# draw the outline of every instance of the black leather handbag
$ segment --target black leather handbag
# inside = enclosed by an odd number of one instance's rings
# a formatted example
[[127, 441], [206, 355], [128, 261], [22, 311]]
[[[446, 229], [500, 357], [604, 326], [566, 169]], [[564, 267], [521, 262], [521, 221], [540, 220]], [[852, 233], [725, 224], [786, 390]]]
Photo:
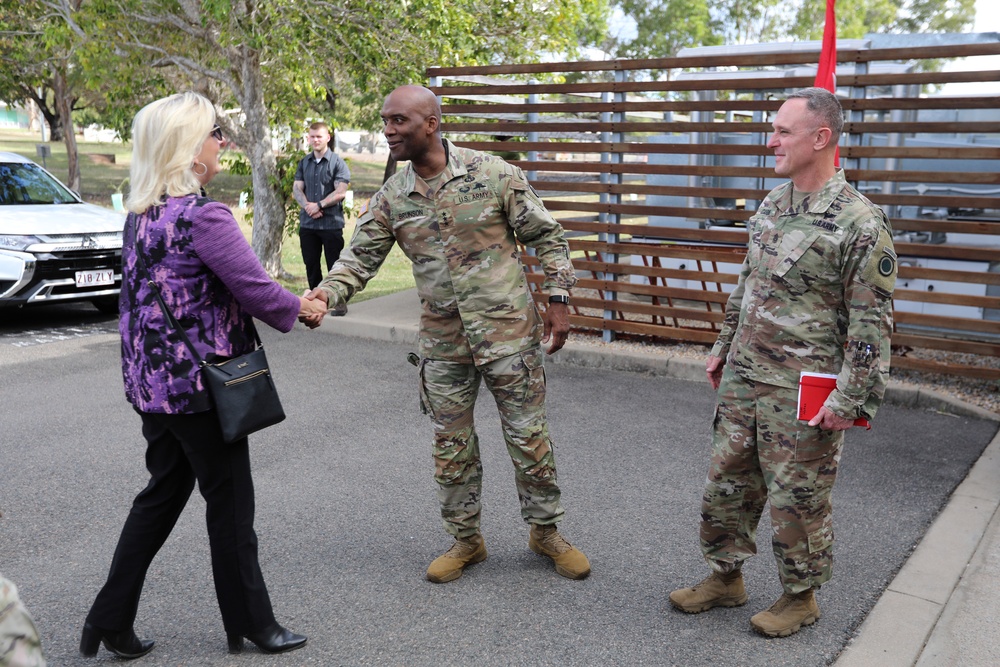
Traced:
[[283, 421], [285, 416], [270, 370], [263, 346], [254, 326], [252, 330], [256, 349], [243, 355], [220, 361], [208, 362], [199, 355], [163, 300], [159, 288], [150, 277], [138, 242], [137, 221], [133, 227], [137, 261], [170, 326], [181, 338], [200, 368], [205, 386], [212, 399], [225, 443], [232, 443], [260, 430]]
[[252, 433], [280, 422], [286, 418], [270, 370], [264, 349], [255, 330], [254, 335], [257, 346], [252, 352], [220, 362], [210, 363], [199, 359], [202, 377], [213, 400], [225, 443], [230, 443], [243, 438]]

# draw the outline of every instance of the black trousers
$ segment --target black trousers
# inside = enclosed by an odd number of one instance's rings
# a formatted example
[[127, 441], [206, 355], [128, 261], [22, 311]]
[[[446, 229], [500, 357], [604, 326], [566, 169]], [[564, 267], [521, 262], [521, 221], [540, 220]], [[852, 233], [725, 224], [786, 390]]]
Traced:
[[[300, 228], [299, 234], [301, 251], [306, 270], [307, 279], [310, 289], [315, 288], [323, 279], [338, 258], [344, 247], [343, 229], [325, 230]], [[326, 265], [326, 272], [321, 269], [321, 252], [325, 255]]]
[[150, 474], [149, 484], [135, 499], [116, 548], [107, 582], [99, 593], [87, 617], [87, 622], [98, 628], [110, 631], [124, 631], [132, 628], [147, 570], [174, 527], [190, 496], [196, 480], [207, 505], [206, 514], [214, 582], [226, 633], [242, 635], [264, 629], [275, 621], [270, 601], [259, 565], [256, 534], [253, 528], [255, 505], [247, 438], [228, 445], [223, 442], [214, 410], [203, 413], [180, 415], [141, 413], [143, 435], [147, 441], [146, 466]]

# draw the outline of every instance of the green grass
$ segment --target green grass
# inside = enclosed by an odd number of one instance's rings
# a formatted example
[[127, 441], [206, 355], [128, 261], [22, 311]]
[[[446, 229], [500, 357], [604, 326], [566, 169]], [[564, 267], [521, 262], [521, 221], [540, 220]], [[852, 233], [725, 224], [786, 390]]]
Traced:
[[[118, 143], [84, 142], [80, 140], [78, 147], [81, 176], [81, 195], [86, 201], [110, 208], [112, 194], [118, 191], [129, 170], [132, 147]], [[392, 251], [379, 272], [364, 291], [356, 295], [351, 302], [358, 302], [414, 287], [410, 264], [397, 246]], [[384, 163], [346, 158], [352, 173], [352, 188], [355, 192], [356, 209], [360, 207], [381, 185], [384, 168]], [[241, 192], [249, 186], [249, 177], [237, 176], [224, 172], [214, 178], [209, 188], [210, 196], [232, 207], [248, 239], [250, 238], [250, 227], [236, 208]], [[308, 288], [297, 236], [288, 236], [282, 242], [282, 264], [292, 278], [278, 280], [281, 284], [298, 295]], [[20, 130], [2, 129], [0, 133], [0, 152], [14, 152], [42, 165], [42, 159], [36, 155], [36, 144], [41, 143], [39, 135]], [[46, 168], [64, 183], [68, 180], [68, 161], [64, 144], [60, 142], [47, 142], [52, 154], [44, 160]], [[88, 154], [114, 155], [114, 164], [94, 162]], [[349, 240], [354, 228], [353, 220], [348, 222], [344, 238]]]
[[[110, 207], [110, 195], [117, 191], [123, 180], [127, 178], [130, 158], [130, 148], [119, 144], [88, 142], [80, 141], [78, 147], [81, 176], [81, 196], [88, 202]], [[0, 151], [17, 153], [43, 165], [43, 159], [36, 154], [36, 145], [42, 143], [38, 134], [15, 130], [0, 130]], [[64, 142], [46, 142], [52, 154], [44, 160], [44, 167], [65, 184], [68, 180], [68, 161]], [[96, 154], [114, 155], [115, 164], [96, 164], [87, 155]]]
[[[365, 290], [352, 297], [351, 304], [409, 289], [415, 286], [410, 263], [397, 244], [391, 251], [376, 277], [370, 281]], [[295, 294], [302, 294], [308, 287], [297, 236], [286, 236], [282, 245], [282, 263], [285, 270], [294, 277], [287, 279], [279, 279], [280, 283]], [[348, 221], [344, 231], [345, 243], [349, 243], [354, 230], [354, 221]], [[249, 233], [249, 227], [245, 227], [245, 233]]]
[[351, 187], [357, 197], [362, 196], [366, 200], [380, 188], [382, 184], [385, 168], [384, 162], [353, 159], [348, 156], [344, 158], [350, 169], [352, 178]]
[[[91, 203], [110, 207], [111, 195], [117, 191], [128, 176], [132, 148], [128, 144], [78, 141], [78, 148], [81, 177], [81, 197]], [[358, 198], [367, 198], [381, 186], [385, 163], [346, 158], [353, 178], [351, 186]], [[15, 129], [1, 129], [0, 134], [0, 150], [19, 154], [40, 164], [44, 161], [36, 154], [36, 145], [41, 143], [39, 134]], [[237, 176], [224, 171], [213, 180], [210, 187], [212, 197], [231, 206], [238, 204], [241, 192], [249, 187], [250, 176]], [[62, 182], [68, 182], [68, 161], [64, 142], [46, 142], [52, 154], [44, 160], [45, 167]], [[96, 163], [89, 155], [114, 155], [114, 164]]]

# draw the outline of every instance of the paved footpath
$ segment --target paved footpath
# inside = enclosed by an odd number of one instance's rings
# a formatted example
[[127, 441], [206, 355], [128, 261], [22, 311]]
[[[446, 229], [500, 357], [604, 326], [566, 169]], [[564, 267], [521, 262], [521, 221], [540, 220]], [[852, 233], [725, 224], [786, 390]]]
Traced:
[[[1000, 660], [1000, 558], [1000, 434], [996, 435], [951, 497], [934, 522], [835, 662], [836, 667], [875, 667], [998, 666]], [[327, 331], [411, 343], [416, 340], [419, 305], [414, 292], [403, 292], [355, 307], [351, 318], [327, 321]], [[585, 366], [652, 373], [696, 381], [704, 380], [703, 362], [680, 358], [651, 358], [640, 353], [613, 352], [572, 343], [552, 361]], [[886, 399], [891, 404], [1000, 421], [1000, 416], [939, 393], [892, 383]], [[939, 445], [949, 448], [954, 441], [950, 437]]]
[[[567, 514], [562, 530], [591, 557], [594, 574], [576, 583], [557, 576], [548, 561], [529, 552], [495, 413], [484, 393], [477, 414], [485, 466], [484, 526], [490, 557], [453, 583], [437, 586], [422, 579], [425, 566], [449, 544], [438, 523], [429, 450], [430, 428], [417, 406], [415, 371], [405, 360], [416, 331], [417, 296], [411, 291], [354, 305], [346, 318], [329, 318], [319, 331], [263, 332], [289, 420], [252, 438], [261, 560], [278, 619], [310, 637], [307, 647], [287, 656], [228, 655], [211, 581], [202, 499], [195, 494], [149, 573], [135, 626], [158, 643], [142, 665], [343, 665], [626, 666], [997, 665], [996, 614], [1000, 448], [995, 419], [940, 396], [894, 386], [872, 432], [850, 432], [835, 493], [836, 559], [834, 579], [818, 595], [824, 618], [787, 640], [767, 640], [752, 633], [747, 619], [780, 595], [764, 522], [759, 534], [760, 556], [747, 563], [748, 605], [688, 617], [669, 608], [667, 592], [705, 576], [696, 540], [697, 514], [708, 454], [708, 425], [715, 400], [697, 362], [652, 357], [572, 343], [548, 364], [550, 414]], [[41, 631], [51, 665], [121, 664], [102, 649], [97, 660], [84, 660], [76, 651], [84, 614], [105, 575], [128, 504], [145, 481], [137, 418], [122, 401], [116, 336], [99, 335], [16, 350], [0, 349], [0, 490], [0, 572], [16, 582]]]

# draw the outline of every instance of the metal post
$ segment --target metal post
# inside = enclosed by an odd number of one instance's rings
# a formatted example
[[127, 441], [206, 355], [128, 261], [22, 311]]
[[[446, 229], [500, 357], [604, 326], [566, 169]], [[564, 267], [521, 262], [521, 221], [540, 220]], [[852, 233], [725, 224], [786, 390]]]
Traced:
[[[442, 86], [442, 78], [438, 76], [433, 76], [429, 78], [429, 87], [433, 88]], [[443, 104], [443, 96], [437, 94], [438, 105]], [[443, 124], [443, 117], [441, 120]]]
[[[527, 115], [527, 122], [531, 124], [539, 122], [539, 113], [530, 110]], [[527, 133], [527, 142], [532, 143], [539, 141], [539, 132], [532, 130]], [[529, 93], [526, 104], [535, 105], [539, 103], [538, 93]], [[528, 161], [534, 164], [538, 159], [538, 150], [531, 150], [527, 152]], [[527, 179], [534, 180], [537, 176], [537, 170], [531, 170], [526, 173]], [[538, 84], [537, 80], [532, 79], [528, 82], [532, 87]]]
[[[535, 123], [539, 122], [539, 113], [530, 110], [527, 115], [527, 123]], [[539, 152], [536, 150], [531, 150], [527, 152], [528, 161], [533, 164], [537, 163]], [[527, 142], [539, 142], [539, 132], [532, 130], [527, 133]], [[530, 105], [535, 105], [539, 103], [539, 99], [537, 93], [529, 93], [526, 102]], [[526, 177], [530, 182], [537, 179], [537, 170], [532, 169], [526, 172]], [[536, 251], [534, 248], [525, 246], [525, 251], [528, 256], [536, 256]], [[532, 79], [528, 82], [533, 86], [537, 85], [537, 80]], [[539, 286], [538, 290], [542, 289]]]
[[[860, 146], [863, 140], [863, 136], [857, 133], [845, 133], [844, 141], [844, 145], [849, 146]], [[860, 109], [853, 109], [849, 112], [848, 121], [852, 123], [861, 123], [864, 119], [864, 111]], [[858, 76], [867, 75], [869, 68], [869, 63], [867, 61], [854, 63], [854, 74]], [[866, 95], [866, 88], [863, 86], [855, 86], [850, 89], [850, 95], [852, 99], [865, 99]], [[842, 165], [845, 170], [852, 170], [860, 168], [860, 158], [848, 158], [844, 160]], [[853, 184], [857, 188], [857, 182]]]
[[[602, 151], [601, 164], [622, 164], [622, 154], [617, 151]], [[602, 172], [599, 179], [602, 184], [620, 185], [623, 181], [623, 174], [619, 172], [612, 174]], [[618, 110], [612, 113], [602, 112], [601, 121], [605, 123], [611, 122], [620, 123], [625, 121], [625, 111]], [[620, 204], [622, 200], [621, 192], [601, 192], [600, 197], [601, 204]], [[601, 223], [621, 224], [622, 216], [620, 212], [609, 213], [603, 210], [598, 216]], [[601, 141], [619, 144], [624, 142], [624, 132], [602, 132]], [[601, 242], [615, 244], [620, 241], [620, 234], [616, 232], [601, 232], [598, 237]], [[620, 258], [619, 253], [601, 253], [602, 261], [616, 265]], [[602, 338], [605, 343], [615, 340], [615, 332], [607, 327], [602, 329]], [[613, 290], [603, 290], [602, 299], [606, 301], [615, 301], [618, 293]], [[606, 307], [603, 314], [604, 321], [612, 321], [615, 316], [615, 310]], [[622, 84], [625, 80], [624, 70], [615, 70], [615, 84]], [[623, 104], [627, 95], [619, 90], [614, 93], [614, 102]], [[602, 279], [613, 283], [617, 277], [616, 272], [607, 272], [602, 274]], [[602, 102], [611, 102], [610, 93], [603, 93]]]
[[[902, 133], [892, 132], [887, 135], [887, 147], [898, 147], [903, 145]], [[898, 185], [895, 181], [884, 181], [882, 185], [882, 195], [892, 195], [897, 193]], [[895, 171], [898, 167], [898, 157], [885, 157], [884, 167], [885, 171]], [[892, 109], [890, 115], [890, 121], [895, 122], [903, 122], [905, 112], [900, 109]], [[893, 97], [898, 99], [906, 96], [907, 86], [897, 85], [893, 87]], [[890, 219], [897, 217], [897, 205], [883, 205], [883, 210]]]
[[[768, 138], [768, 133], [757, 132], [752, 135], [755, 145], [766, 145]], [[754, 110], [752, 114], [752, 122], [756, 124], [766, 122], [765, 112], [761, 110]], [[745, 210], [755, 211], [761, 202], [752, 198], [745, 201]], [[761, 190], [765, 189], [765, 177], [759, 176], [754, 179], [756, 185], [756, 189]], [[757, 167], [762, 168], [766, 166], [766, 155], [758, 155], [756, 159]], [[754, 93], [753, 101], [762, 101], [766, 99], [762, 92], [758, 91]]]

